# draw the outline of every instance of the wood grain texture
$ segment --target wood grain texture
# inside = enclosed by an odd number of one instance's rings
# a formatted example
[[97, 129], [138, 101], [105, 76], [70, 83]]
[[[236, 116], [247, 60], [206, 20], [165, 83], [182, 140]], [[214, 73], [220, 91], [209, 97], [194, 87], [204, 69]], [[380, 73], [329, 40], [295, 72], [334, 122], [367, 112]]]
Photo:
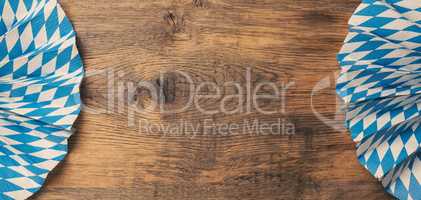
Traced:
[[[335, 57], [347, 32], [347, 21], [360, 0], [148, 0], [123, 0], [119, 1], [99, 0], [87, 0], [81, 1], [61, 0], [62, 5], [78, 32], [79, 46], [88, 74], [100, 70], [113, 71], [115, 76], [108, 79], [103, 75], [89, 75], [82, 86], [84, 103], [90, 108], [107, 110], [106, 113], [83, 112], [77, 124], [77, 131], [70, 141], [70, 153], [66, 159], [49, 177], [44, 188], [32, 199], [146, 199], [196, 200], [215, 199], [391, 199], [383, 190], [382, 186], [357, 162], [354, 144], [345, 129], [335, 129], [328, 126], [315, 116], [311, 106], [312, 90], [322, 80], [326, 79], [331, 86], [313, 96], [313, 106], [321, 115], [331, 118], [336, 117], [331, 123], [340, 127], [344, 118], [336, 113], [338, 105], [334, 91], [334, 73], [338, 68]], [[211, 135], [204, 128], [196, 137], [176, 136], [163, 136], [159, 133], [146, 135], [137, 125], [128, 126], [129, 105], [135, 102], [143, 105], [153, 103], [149, 96], [140, 91], [130, 92], [125, 85], [142, 81], [154, 81], [161, 70], [177, 70], [185, 72], [193, 77], [195, 83], [212, 82], [219, 85], [231, 81], [245, 84], [246, 68], [252, 68], [252, 84], [269, 81], [279, 84], [292, 82], [296, 84], [287, 91], [285, 101], [267, 101], [260, 102], [265, 109], [278, 108], [286, 102], [286, 111], [267, 115], [257, 112], [207, 115], [192, 107], [181, 113], [167, 114], [152, 110], [145, 114], [134, 113], [135, 120], [144, 119], [157, 124], [176, 124], [182, 119], [193, 125], [209, 118], [218, 123], [235, 123], [242, 124], [245, 119], [258, 119], [265, 122], [272, 122], [277, 118], [282, 118], [295, 125], [295, 135], [254, 135], [240, 130], [232, 135]], [[179, 107], [191, 92], [181, 77], [169, 74], [164, 86], [166, 97], [165, 107]], [[215, 108], [221, 99], [201, 101], [202, 107], [209, 109]], [[235, 89], [224, 87], [224, 96], [236, 93]], [[113, 80], [114, 90], [109, 89], [109, 80]], [[126, 100], [121, 100], [122, 95], [132, 95]], [[115, 89], [119, 84], [123, 85], [122, 90]], [[213, 93], [204, 89], [203, 94]]]

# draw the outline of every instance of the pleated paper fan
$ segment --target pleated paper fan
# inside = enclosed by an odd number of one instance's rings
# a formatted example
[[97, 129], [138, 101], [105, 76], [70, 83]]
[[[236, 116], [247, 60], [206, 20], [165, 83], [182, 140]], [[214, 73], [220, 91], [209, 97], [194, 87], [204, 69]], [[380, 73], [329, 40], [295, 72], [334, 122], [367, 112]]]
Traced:
[[26, 199], [41, 188], [48, 174], [67, 154], [67, 140], [72, 134], [71, 127], [79, 114], [81, 105], [79, 88], [83, 75], [83, 65], [76, 46], [75, 33], [69, 20], [56, 0], [0, 0], [0, 140], [0, 199]]
[[337, 82], [337, 92], [348, 106], [346, 117], [346, 125], [357, 145], [357, 153], [359, 161], [371, 174], [380, 180], [388, 192], [399, 199], [421, 200], [421, 124], [421, 0], [363, 0], [349, 21], [350, 28], [349, 33], [338, 56], [341, 67], [341, 74]]

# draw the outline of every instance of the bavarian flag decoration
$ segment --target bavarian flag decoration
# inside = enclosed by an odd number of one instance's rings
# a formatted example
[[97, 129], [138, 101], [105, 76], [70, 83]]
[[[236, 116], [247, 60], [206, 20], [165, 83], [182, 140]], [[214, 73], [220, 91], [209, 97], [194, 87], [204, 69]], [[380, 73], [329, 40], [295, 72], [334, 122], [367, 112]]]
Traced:
[[42, 186], [48, 174], [67, 154], [67, 141], [72, 132], [72, 126], [80, 111], [81, 105], [79, 87], [84, 73], [81, 60], [76, 46], [74, 30], [69, 20], [56, 0], [0, 0], [0, 140], [0, 199], [26, 199], [39, 190]]
[[341, 66], [341, 74], [337, 82], [337, 92], [347, 106], [346, 125], [350, 132], [353, 139], [357, 144], [357, 155], [360, 162], [372, 175], [379, 179], [388, 192], [396, 198], [404, 200], [421, 200], [421, 153], [420, 149], [421, 133], [421, 0], [363, 0], [349, 21], [349, 33], [339, 54], [338, 59]]

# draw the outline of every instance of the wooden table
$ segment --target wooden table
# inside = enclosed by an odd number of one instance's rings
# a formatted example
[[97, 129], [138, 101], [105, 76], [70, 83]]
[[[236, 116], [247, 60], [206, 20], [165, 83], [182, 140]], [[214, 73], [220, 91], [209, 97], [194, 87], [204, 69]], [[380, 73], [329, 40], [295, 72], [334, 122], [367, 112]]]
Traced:
[[[382, 186], [357, 162], [354, 143], [342, 127], [343, 119], [334, 90], [334, 77], [338, 67], [335, 57], [347, 32], [347, 21], [360, 0], [148, 0], [123, 0], [119, 1], [99, 0], [72, 1], [62, 0], [62, 5], [78, 31], [80, 52], [83, 56], [88, 75], [83, 84], [83, 97], [86, 107], [77, 124], [77, 131], [70, 141], [70, 153], [65, 161], [50, 175], [44, 189], [33, 199], [169, 199], [173, 200], [236, 199], [392, 199], [383, 190]], [[249, 83], [252, 87], [265, 82], [274, 83], [285, 91], [282, 99], [261, 99], [257, 101], [259, 108], [276, 113], [267, 114], [257, 111], [253, 104], [251, 110], [234, 113], [224, 112], [204, 113], [201, 109], [221, 111], [220, 105], [229, 110], [235, 109], [235, 98], [228, 100], [224, 97], [239, 94]], [[283, 124], [292, 125], [292, 132], [277, 134], [255, 134], [259, 131], [240, 129], [251, 122], [275, 124], [279, 118]], [[193, 95], [207, 95], [216, 94], [215, 84], [221, 91], [222, 97], [214, 99], [206, 98], [196, 100], [201, 107], [191, 106], [180, 112], [164, 113], [150, 107], [161, 100], [164, 109], [180, 108]], [[176, 127], [181, 124], [198, 125], [198, 131], [188, 130], [181, 135], [165, 130], [148, 130], [141, 123]], [[236, 124], [241, 127], [230, 134], [224, 134], [202, 126], [206, 122], [218, 124]], [[152, 86], [164, 92], [156, 98], [138, 83]], [[259, 94], [270, 94], [272, 88], [268, 85], [259, 89]], [[209, 82], [209, 86], [193, 92], [190, 86], [198, 87]], [[228, 83], [239, 83], [240, 89]], [[143, 108], [147, 111], [142, 112], [133, 108]]]

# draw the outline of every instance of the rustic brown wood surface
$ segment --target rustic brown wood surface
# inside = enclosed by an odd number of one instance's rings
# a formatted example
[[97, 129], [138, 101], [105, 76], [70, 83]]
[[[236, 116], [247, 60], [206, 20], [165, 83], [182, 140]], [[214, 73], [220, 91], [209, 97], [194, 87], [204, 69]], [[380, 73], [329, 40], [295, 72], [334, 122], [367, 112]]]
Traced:
[[[73, 23], [78, 33], [78, 43], [88, 75], [83, 84], [83, 100], [87, 106], [77, 123], [77, 131], [70, 141], [70, 153], [66, 159], [49, 177], [44, 188], [32, 199], [169, 199], [173, 200], [236, 199], [392, 199], [383, 190], [382, 186], [359, 165], [355, 153], [355, 146], [345, 130], [340, 128], [343, 120], [343, 115], [338, 113], [338, 105], [334, 91], [334, 74], [338, 67], [335, 57], [347, 32], [347, 21], [360, 0], [144, 0], [85, 0], [81, 1], [61, 0], [61, 4]], [[264, 110], [277, 109], [286, 104], [285, 109], [272, 114], [264, 114], [253, 109], [249, 112], [204, 114], [196, 106], [179, 113], [166, 113], [150, 110], [146, 113], [132, 112], [133, 105], [147, 107], [156, 102], [149, 93], [140, 88], [133, 90], [129, 86], [140, 81], [148, 81], [164, 91], [165, 108], [172, 109], [180, 107], [192, 93], [184, 77], [179, 73], [166, 73], [162, 83], [156, 83], [161, 71], [171, 72], [180, 71], [192, 77], [194, 84], [212, 82], [223, 88], [223, 96], [238, 94], [237, 90], [223, 84], [232, 81], [247, 86], [247, 68], [251, 68], [252, 85], [268, 81], [280, 85], [294, 83], [286, 92], [284, 99], [257, 101]], [[202, 128], [196, 136], [190, 136], [194, 131], [186, 131], [184, 135], [172, 135], [162, 131], [149, 132], [139, 127], [139, 120], [162, 125], [177, 125], [182, 120], [188, 124], [200, 124], [207, 120], [222, 124], [227, 123], [245, 126], [245, 121], [257, 119], [266, 123], [275, 123], [279, 118], [295, 126], [295, 135], [259, 135], [240, 129], [231, 134], [215, 134], [209, 129]], [[219, 107], [223, 99], [199, 99], [202, 108], [210, 110]], [[325, 123], [313, 111], [331, 120], [331, 126]], [[213, 94], [212, 87], [196, 93]], [[312, 92], [317, 85], [321, 86], [321, 91]]]

